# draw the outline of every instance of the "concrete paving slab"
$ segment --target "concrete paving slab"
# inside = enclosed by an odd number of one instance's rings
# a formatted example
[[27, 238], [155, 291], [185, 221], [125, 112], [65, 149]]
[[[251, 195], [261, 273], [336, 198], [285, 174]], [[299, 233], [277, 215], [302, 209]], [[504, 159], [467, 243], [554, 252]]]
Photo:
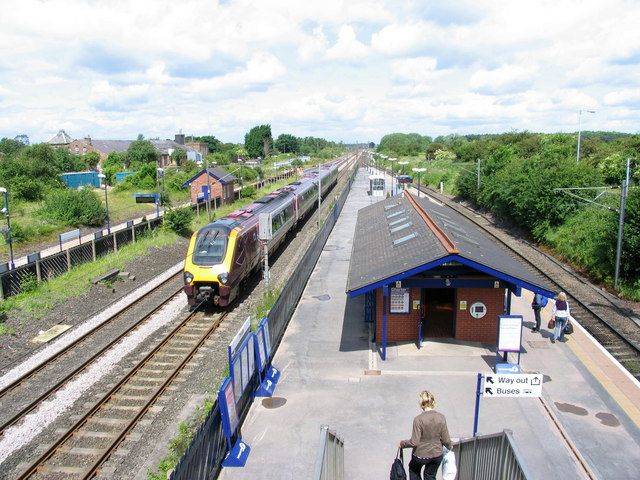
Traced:
[[[363, 299], [347, 299], [344, 293], [350, 249], [358, 209], [373, 201], [366, 195], [368, 174], [360, 171], [342, 214], [327, 244], [344, 247], [326, 249], [321, 256], [274, 360], [282, 375], [273, 400], [256, 399], [242, 428], [243, 438], [253, 448], [245, 468], [223, 469], [220, 479], [296, 479], [312, 477], [322, 424], [327, 424], [345, 440], [345, 479], [387, 478], [399, 440], [410, 437], [412, 418], [419, 413], [418, 393], [425, 389], [432, 391], [438, 401], [437, 409], [444, 414], [452, 437], [468, 437], [472, 435], [477, 372], [490, 373], [496, 355], [483, 345], [457, 345], [453, 342], [429, 341], [425, 350], [411, 350], [411, 344], [396, 345], [388, 349], [389, 359], [383, 363], [372, 348], [370, 326], [363, 321]], [[566, 480], [586, 477], [563, 436], [568, 436], [600, 478], [636, 478], [640, 457], [637, 427], [604, 388], [579, 361], [567, 344], [545, 345], [546, 338], [525, 331], [526, 353], [521, 356], [524, 370], [545, 373], [544, 398], [483, 398], [480, 407], [479, 434], [488, 434], [510, 429], [533, 479], [562, 478]], [[529, 299], [514, 299], [513, 313], [522, 313], [528, 322], [533, 320]], [[557, 427], [552, 420], [556, 416], [561, 426]]]

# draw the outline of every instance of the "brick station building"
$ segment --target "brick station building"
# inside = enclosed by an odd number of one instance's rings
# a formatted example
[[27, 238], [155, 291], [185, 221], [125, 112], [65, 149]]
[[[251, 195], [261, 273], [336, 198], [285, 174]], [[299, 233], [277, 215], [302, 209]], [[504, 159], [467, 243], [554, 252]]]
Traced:
[[236, 177], [219, 168], [208, 167], [208, 172], [209, 178], [207, 178], [206, 171], [207, 170], [203, 169], [183, 184], [181, 188], [189, 187], [191, 202], [194, 205], [199, 202], [204, 202], [203, 187], [211, 189], [211, 202], [218, 206], [234, 201], [234, 183]]
[[385, 360], [387, 342], [415, 341], [419, 344], [425, 338], [452, 338], [463, 341], [496, 343], [498, 334], [498, 316], [511, 313], [511, 293], [520, 296], [523, 288], [550, 297], [555, 295], [553, 287], [524, 263], [510, 256], [507, 250], [498, 245], [465, 217], [429, 197], [418, 198], [406, 192], [401, 196], [396, 196], [361, 209], [358, 214], [351, 256], [346, 292], [350, 297], [365, 296], [365, 321], [375, 323], [375, 339]]

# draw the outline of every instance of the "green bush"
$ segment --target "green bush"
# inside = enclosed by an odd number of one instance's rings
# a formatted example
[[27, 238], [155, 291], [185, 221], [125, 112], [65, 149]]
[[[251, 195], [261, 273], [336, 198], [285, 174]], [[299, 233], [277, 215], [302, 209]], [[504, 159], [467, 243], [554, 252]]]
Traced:
[[20, 289], [22, 293], [27, 293], [35, 291], [38, 287], [38, 283], [36, 275], [30, 272], [23, 276], [20, 280]]
[[193, 211], [190, 207], [182, 207], [184, 208], [172, 209], [167, 211], [164, 216], [164, 223], [165, 227], [181, 235], [189, 234], [191, 231], [191, 224], [195, 215]]
[[584, 208], [575, 215], [571, 217], [561, 226], [548, 230], [544, 238], [550, 245], [564, 257], [580, 267], [589, 269], [595, 278], [602, 280], [613, 278], [616, 251], [617, 231], [617, 214], [595, 205]]
[[90, 189], [84, 188], [80, 190], [52, 190], [45, 198], [44, 203], [38, 213], [43, 217], [68, 226], [77, 227], [81, 225], [94, 226], [98, 226], [104, 223], [106, 216], [106, 211], [97, 195]]
[[40, 224], [23, 226], [22, 224], [12, 220], [11, 225], [11, 234], [13, 243], [15, 244], [27, 242], [37, 237], [42, 237], [48, 235], [55, 230], [58, 226], [50, 224]]
[[247, 186], [243, 187], [240, 193], [242, 198], [253, 198], [253, 199], [257, 198], [258, 193], [255, 187], [251, 186]]

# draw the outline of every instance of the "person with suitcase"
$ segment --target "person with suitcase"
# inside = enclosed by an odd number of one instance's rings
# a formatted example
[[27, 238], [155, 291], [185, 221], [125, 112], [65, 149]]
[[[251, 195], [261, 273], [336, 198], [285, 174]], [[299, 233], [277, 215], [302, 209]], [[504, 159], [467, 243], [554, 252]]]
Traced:
[[412, 448], [412, 456], [409, 465], [409, 480], [421, 480], [421, 472], [424, 467], [422, 480], [435, 480], [437, 472], [443, 458], [443, 445], [452, 450], [452, 444], [444, 415], [434, 410], [436, 403], [433, 394], [425, 390], [419, 394], [419, 404], [423, 412], [414, 418], [411, 438], [400, 442], [400, 448]]

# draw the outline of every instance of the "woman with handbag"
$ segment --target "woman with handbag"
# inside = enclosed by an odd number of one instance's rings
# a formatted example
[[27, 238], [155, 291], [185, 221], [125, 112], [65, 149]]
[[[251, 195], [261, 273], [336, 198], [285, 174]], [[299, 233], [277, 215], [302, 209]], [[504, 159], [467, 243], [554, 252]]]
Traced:
[[400, 441], [400, 448], [413, 447], [412, 456], [409, 466], [410, 480], [420, 480], [420, 472], [424, 466], [423, 480], [435, 480], [437, 472], [443, 458], [443, 445], [452, 450], [452, 444], [444, 415], [434, 410], [435, 406], [435, 398], [429, 391], [422, 391], [419, 396], [419, 404], [423, 412], [414, 418], [411, 439]]
[[570, 311], [565, 292], [560, 292], [557, 297], [553, 309], [552, 319], [555, 320], [555, 326], [551, 340], [553, 344], [558, 338], [561, 342], [564, 338], [565, 328], [570, 318]]

